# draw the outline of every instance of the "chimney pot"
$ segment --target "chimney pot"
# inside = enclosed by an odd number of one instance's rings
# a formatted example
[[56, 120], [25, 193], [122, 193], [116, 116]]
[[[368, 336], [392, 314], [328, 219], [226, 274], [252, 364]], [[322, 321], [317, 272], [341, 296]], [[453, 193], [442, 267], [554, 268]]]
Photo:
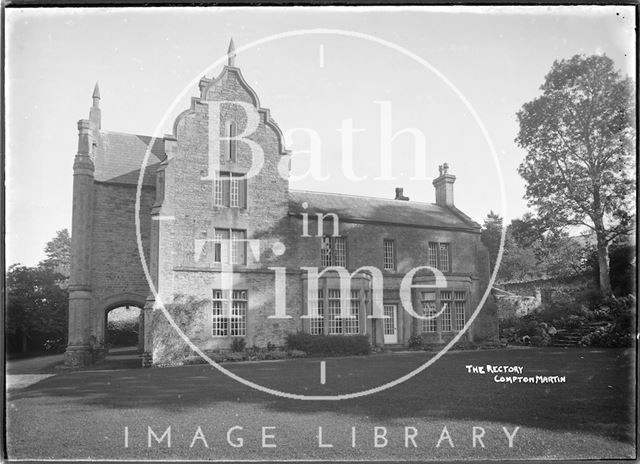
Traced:
[[409, 201], [409, 197], [406, 197], [403, 193], [403, 188], [395, 188], [395, 200], [408, 201]]

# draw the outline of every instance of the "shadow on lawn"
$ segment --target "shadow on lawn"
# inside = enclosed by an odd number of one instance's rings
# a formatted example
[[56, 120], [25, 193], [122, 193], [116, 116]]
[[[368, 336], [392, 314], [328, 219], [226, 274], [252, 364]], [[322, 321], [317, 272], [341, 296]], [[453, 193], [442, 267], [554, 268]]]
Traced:
[[[192, 366], [164, 369], [111, 370], [75, 372], [56, 376], [11, 394], [8, 401], [62, 397], [76, 403], [112, 409], [155, 408], [169, 412], [214, 407], [231, 407], [238, 403], [250, 403], [263, 410], [301, 414], [322, 412], [369, 417], [381, 421], [407, 418], [469, 420], [479, 424], [491, 422], [565, 431], [593, 433], [626, 442], [634, 441], [635, 356], [632, 350], [534, 349], [522, 350], [480, 351], [448, 354], [424, 372], [391, 389], [361, 398], [338, 401], [298, 401], [268, 395], [240, 384], [208, 366]], [[369, 358], [331, 359], [332, 371], [350, 391], [359, 391], [360, 378], [352, 373], [373, 370], [388, 378], [405, 374], [415, 366], [418, 354], [370, 356]], [[319, 360], [293, 360], [282, 363], [246, 363], [224, 366], [244, 377], [250, 377], [258, 383], [290, 392], [298, 375], [317, 367]], [[484, 365], [494, 364], [524, 367], [524, 375], [567, 375], [567, 382], [562, 384], [514, 384], [494, 383], [492, 375], [467, 374], [466, 364]], [[326, 386], [326, 394], [335, 394]]]

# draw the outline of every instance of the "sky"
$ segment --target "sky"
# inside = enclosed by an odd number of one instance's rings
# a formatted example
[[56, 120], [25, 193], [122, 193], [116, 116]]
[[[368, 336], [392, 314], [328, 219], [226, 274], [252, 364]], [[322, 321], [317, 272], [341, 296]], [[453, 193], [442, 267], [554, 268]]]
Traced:
[[[455, 205], [480, 223], [491, 209], [508, 220], [526, 213], [525, 184], [516, 171], [526, 154], [514, 142], [518, 129], [516, 114], [523, 104], [535, 98], [553, 62], [580, 54], [607, 54], [622, 72], [635, 78], [635, 15], [631, 6], [515, 6], [493, 7], [450, 6], [446, 7], [138, 8], [5, 9], [6, 43], [6, 264], [36, 265], [44, 256], [43, 248], [59, 229], [71, 229], [72, 167], [77, 148], [77, 120], [88, 118], [93, 86], [99, 80], [103, 130], [161, 136], [172, 131], [173, 121], [198, 93], [198, 78], [217, 76], [232, 36], [238, 51], [236, 64], [287, 137], [287, 148], [293, 151], [291, 188], [393, 198], [394, 187], [402, 187], [412, 201], [436, 202], [431, 179], [438, 175], [438, 166], [446, 161], [455, 177]], [[309, 174], [311, 141], [324, 178]], [[343, 162], [352, 151], [352, 177], [345, 174]], [[339, 129], [352, 124], [351, 144]], [[383, 161], [387, 153], [391, 160], [390, 172]], [[383, 134], [397, 135], [387, 144]]]

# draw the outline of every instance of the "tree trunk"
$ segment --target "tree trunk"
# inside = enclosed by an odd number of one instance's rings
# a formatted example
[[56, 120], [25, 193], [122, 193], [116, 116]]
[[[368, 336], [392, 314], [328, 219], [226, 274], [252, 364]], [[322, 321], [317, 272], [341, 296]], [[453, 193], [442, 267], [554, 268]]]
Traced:
[[598, 264], [599, 270], [599, 282], [600, 292], [603, 297], [610, 297], [612, 293], [609, 270], [609, 247], [607, 242], [598, 234], [597, 241]]

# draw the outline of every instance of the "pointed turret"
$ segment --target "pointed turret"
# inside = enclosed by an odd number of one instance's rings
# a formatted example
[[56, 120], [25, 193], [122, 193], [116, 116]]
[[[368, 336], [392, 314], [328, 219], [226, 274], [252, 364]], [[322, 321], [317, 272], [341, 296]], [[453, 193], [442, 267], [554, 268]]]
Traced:
[[94, 107], [98, 107], [99, 105], [100, 95], [99, 84], [100, 83], [96, 82], [93, 93], [92, 97], [93, 99], [93, 105]]
[[228, 66], [233, 67], [235, 67], [235, 58], [236, 56], [235, 51], [235, 47], [234, 42], [232, 37], [229, 44], [229, 46], [227, 55], [228, 59]]
[[92, 98], [93, 100], [92, 108], [91, 106], [89, 119], [94, 125], [94, 129], [101, 129], [101, 111], [99, 106], [99, 102], [101, 98], [100, 95], [99, 85], [97, 81], [94, 87]]

